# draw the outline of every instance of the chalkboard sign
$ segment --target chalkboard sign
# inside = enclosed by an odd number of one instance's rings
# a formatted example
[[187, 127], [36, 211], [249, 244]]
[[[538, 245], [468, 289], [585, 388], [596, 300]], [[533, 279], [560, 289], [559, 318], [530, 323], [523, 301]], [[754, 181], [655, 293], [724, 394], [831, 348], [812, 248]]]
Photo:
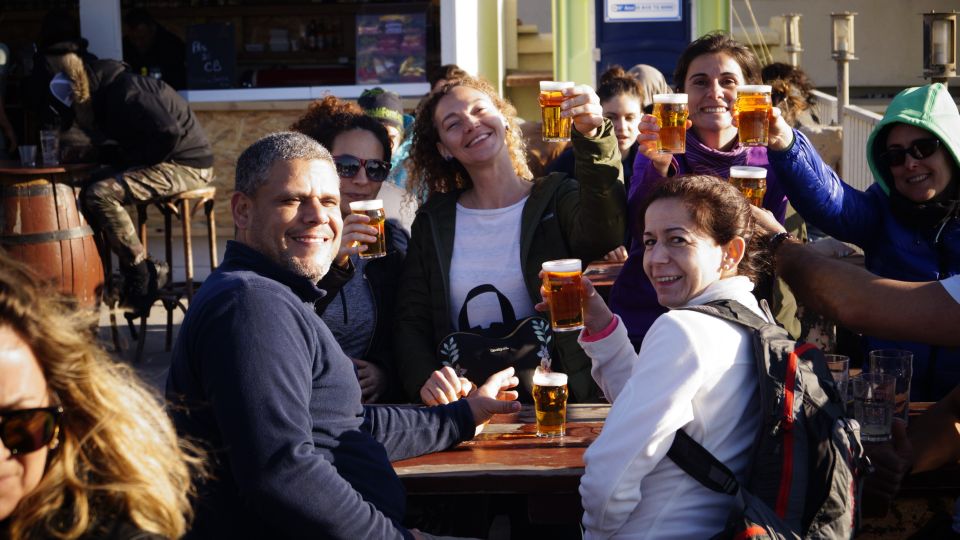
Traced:
[[214, 89], [233, 88], [236, 70], [235, 33], [233, 23], [208, 23], [188, 26], [186, 30], [187, 66], [188, 89]]

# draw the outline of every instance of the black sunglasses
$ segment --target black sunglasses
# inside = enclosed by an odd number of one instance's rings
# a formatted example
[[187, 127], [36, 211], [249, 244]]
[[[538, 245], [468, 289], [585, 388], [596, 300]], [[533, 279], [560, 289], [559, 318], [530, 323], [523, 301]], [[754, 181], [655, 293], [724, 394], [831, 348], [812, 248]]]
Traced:
[[365, 169], [366, 175], [369, 180], [377, 182], [383, 182], [387, 177], [391, 168], [391, 164], [382, 160], [376, 159], [361, 159], [351, 155], [347, 155], [334, 156], [334, 162], [339, 176], [343, 178], [353, 178], [358, 174], [361, 167]]
[[918, 160], [928, 158], [938, 150], [941, 144], [941, 140], [934, 138], [926, 138], [913, 141], [908, 148], [897, 148], [889, 149], [880, 156], [888, 166], [900, 166], [904, 164], [906, 159], [907, 154]]
[[31, 453], [49, 444], [58, 433], [63, 409], [59, 406], [25, 409], [4, 412], [0, 412], [0, 440], [12, 455]]

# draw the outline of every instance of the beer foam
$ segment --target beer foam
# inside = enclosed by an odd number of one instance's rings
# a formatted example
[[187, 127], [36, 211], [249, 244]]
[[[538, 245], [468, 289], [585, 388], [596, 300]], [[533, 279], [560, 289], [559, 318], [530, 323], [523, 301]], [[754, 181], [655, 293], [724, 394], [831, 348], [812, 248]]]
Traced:
[[741, 85], [736, 88], [737, 93], [749, 93], [753, 94], [760, 93], [764, 93], [768, 94], [772, 93], [772, 87], [769, 85]]
[[542, 270], [546, 272], [579, 272], [582, 268], [582, 264], [580, 259], [562, 259], [560, 260], [547, 261], [542, 264]]
[[563, 386], [567, 384], [568, 377], [565, 373], [551, 372], [545, 372], [539, 369], [536, 369], [533, 379], [533, 384], [540, 386]]
[[765, 179], [767, 176], [767, 170], [761, 167], [745, 166], [732, 166], [730, 169], [730, 177], [750, 179]]
[[688, 96], [684, 93], [677, 93], [675, 94], [655, 94], [653, 97], [653, 103], [674, 104], [688, 104]]
[[350, 203], [350, 207], [351, 211], [364, 211], [382, 209], [383, 207], [383, 201], [378, 199], [374, 199], [370, 200], [356, 201]]
[[559, 81], [540, 81], [539, 85], [541, 91], [560, 91], [566, 88], [571, 88], [575, 86], [575, 82]]

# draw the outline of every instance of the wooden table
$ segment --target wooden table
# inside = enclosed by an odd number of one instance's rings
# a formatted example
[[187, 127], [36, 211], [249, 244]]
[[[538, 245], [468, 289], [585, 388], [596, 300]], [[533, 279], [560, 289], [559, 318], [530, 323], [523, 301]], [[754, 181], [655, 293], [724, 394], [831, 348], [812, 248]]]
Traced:
[[578, 494], [579, 481], [584, 471], [583, 452], [599, 435], [610, 405], [573, 404], [568, 406], [568, 418], [565, 437], [556, 438], [537, 438], [533, 405], [525, 405], [519, 413], [495, 416], [480, 435], [449, 450], [395, 462], [393, 467], [410, 494], [502, 493], [525, 494]]

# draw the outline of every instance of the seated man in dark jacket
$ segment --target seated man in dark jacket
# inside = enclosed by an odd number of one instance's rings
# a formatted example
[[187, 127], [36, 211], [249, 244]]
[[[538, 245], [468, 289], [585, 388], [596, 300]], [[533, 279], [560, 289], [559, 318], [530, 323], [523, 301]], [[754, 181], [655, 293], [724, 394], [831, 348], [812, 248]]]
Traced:
[[134, 316], [145, 315], [156, 298], [158, 271], [139, 240], [136, 228], [123, 206], [201, 187], [213, 180], [213, 154], [205, 133], [185, 100], [162, 81], [128, 72], [125, 64], [111, 60], [83, 61], [69, 41], [61, 48], [51, 48], [46, 51], [47, 61], [56, 73], [50, 87], [57, 100], [71, 108], [75, 122], [93, 138], [104, 166], [95, 171], [80, 197], [81, 208], [94, 230], [104, 232], [112, 250], [118, 254], [125, 285], [120, 300], [131, 309]]
[[228, 243], [223, 261], [194, 296], [177, 339], [167, 383], [167, 396], [174, 404], [174, 422], [182, 435], [205, 442], [213, 451], [211, 480], [202, 485], [192, 537], [201, 538], [416, 538], [418, 534], [400, 527], [405, 511], [405, 491], [389, 462], [450, 447], [474, 435], [475, 429], [494, 414], [520, 410], [516, 401], [498, 401], [494, 396], [518, 383], [510, 368], [495, 375], [469, 397], [449, 405], [426, 408], [371, 407], [361, 405], [361, 390], [352, 364], [313, 309], [326, 293], [316, 285], [329, 269], [341, 241], [340, 183], [331, 154], [314, 140], [300, 133], [276, 133], [259, 140], [241, 154], [237, 163], [236, 191], [230, 201], [238, 239]]

